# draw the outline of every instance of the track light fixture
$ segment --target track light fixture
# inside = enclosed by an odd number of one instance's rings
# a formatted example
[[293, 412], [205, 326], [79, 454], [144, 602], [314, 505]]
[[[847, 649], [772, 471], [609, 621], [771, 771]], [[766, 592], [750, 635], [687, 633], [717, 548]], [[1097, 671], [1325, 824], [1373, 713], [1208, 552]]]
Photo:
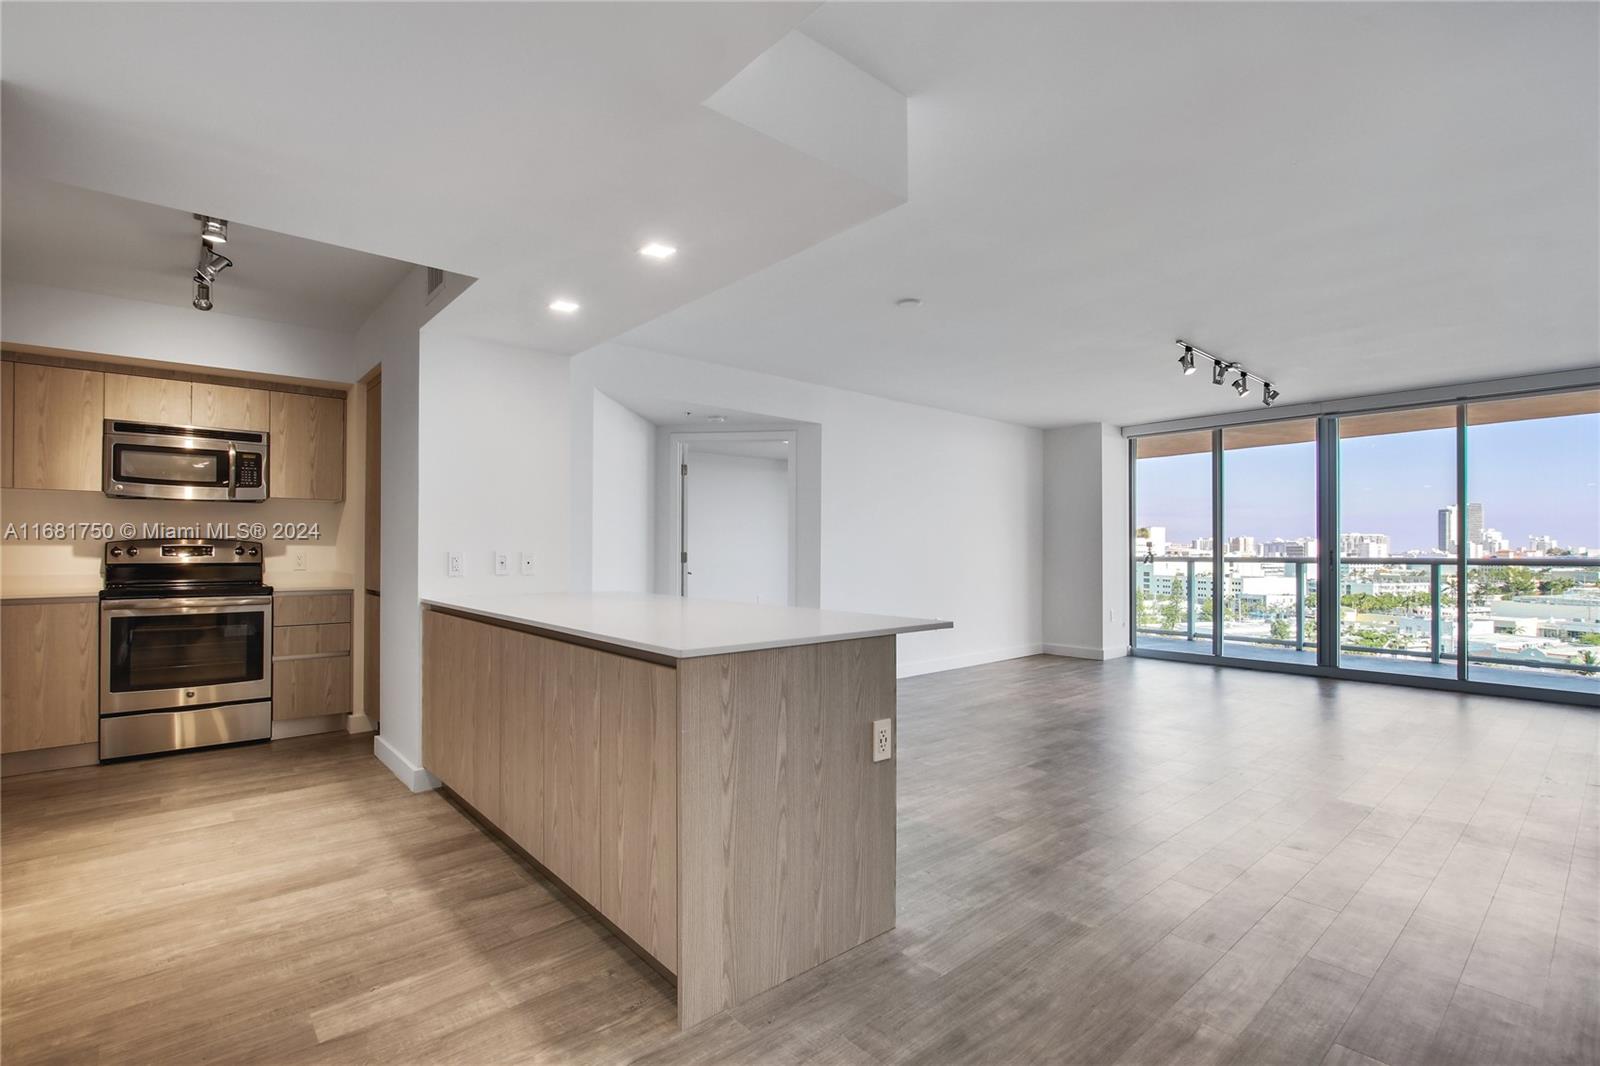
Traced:
[[193, 306], [196, 310], [205, 311], [213, 310], [210, 284], [196, 277], [194, 288]]
[[1203, 350], [1179, 338], [1176, 342], [1184, 350], [1179, 357], [1180, 368], [1186, 376], [1194, 373], [1197, 356], [1212, 361], [1212, 384], [1219, 386], [1227, 384], [1230, 373], [1237, 375], [1232, 384], [1238, 396], [1243, 397], [1249, 394], [1251, 380], [1260, 381], [1262, 388], [1262, 401], [1264, 406], [1272, 406], [1279, 396], [1279, 392], [1271, 383], [1257, 376], [1253, 377], [1248, 370], [1238, 363], [1224, 360]]
[[208, 246], [203, 244], [196, 270], [196, 278], [209, 284], [214, 281], [221, 272], [232, 265], [231, 259], [213, 250]]
[[213, 245], [227, 243], [227, 221], [195, 213], [194, 217], [201, 222], [202, 226], [201, 236], [203, 241]]

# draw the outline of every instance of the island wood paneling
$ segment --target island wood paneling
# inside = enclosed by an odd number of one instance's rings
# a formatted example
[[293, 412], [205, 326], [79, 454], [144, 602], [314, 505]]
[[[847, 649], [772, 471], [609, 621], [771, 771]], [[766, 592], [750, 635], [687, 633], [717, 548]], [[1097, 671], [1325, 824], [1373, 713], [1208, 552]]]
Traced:
[[98, 605], [93, 602], [7, 605], [0, 607], [0, 749], [7, 753], [97, 742], [98, 736]]
[[545, 666], [542, 686], [545, 728], [545, 852], [539, 857], [555, 874], [592, 903], [600, 903], [600, 715], [596, 696], [601, 652], [547, 639]]
[[104, 376], [101, 372], [17, 363], [14, 368], [13, 433], [13, 483], [17, 488], [98, 491], [102, 488], [101, 471], [104, 407]]
[[13, 487], [13, 465], [12, 450], [13, 428], [13, 402], [14, 364], [8, 362], [0, 363], [0, 487]]
[[344, 399], [273, 391], [270, 398], [270, 495], [276, 497], [339, 500], [343, 498], [345, 477]]
[[178, 426], [191, 424], [191, 384], [185, 380], [106, 373], [104, 384], [104, 418], [119, 419]]
[[895, 638], [887, 636], [825, 644], [682, 660], [678, 665], [680, 937], [678, 968], [680, 1024], [686, 1029], [888, 929], [894, 925], [895, 831], [895, 762], [871, 762], [871, 721], [895, 716]]
[[671, 668], [596, 651], [599, 661], [598, 699], [601, 731], [601, 870], [600, 909], [629, 937], [673, 972], [677, 965], [677, 672]]
[[270, 431], [271, 394], [267, 389], [225, 385], [195, 381], [192, 386], [192, 418], [195, 425], [213, 428], [241, 430]]
[[552, 642], [531, 634], [505, 628], [495, 628], [495, 662], [499, 672], [497, 698], [500, 721], [500, 829], [523, 849], [535, 856], [545, 855], [546, 779], [544, 677], [551, 658]]
[[500, 716], [496, 698], [496, 628], [465, 619], [430, 611], [424, 615], [424, 670], [423, 765], [489, 820], [498, 824], [500, 816]]

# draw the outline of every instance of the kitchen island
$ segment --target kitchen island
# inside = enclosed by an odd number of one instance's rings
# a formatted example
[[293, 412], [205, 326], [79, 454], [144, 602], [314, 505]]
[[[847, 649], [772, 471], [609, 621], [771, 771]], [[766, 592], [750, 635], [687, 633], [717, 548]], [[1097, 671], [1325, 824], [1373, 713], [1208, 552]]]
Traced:
[[676, 980], [680, 1025], [685, 1029], [891, 929], [895, 920], [895, 762], [873, 760], [874, 723], [895, 718], [895, 635], [950, 627], [943, 621], [639, 595], [531, 595], [424, 599], [423, 765], [466, 806], [550, 874], [650, 962]]

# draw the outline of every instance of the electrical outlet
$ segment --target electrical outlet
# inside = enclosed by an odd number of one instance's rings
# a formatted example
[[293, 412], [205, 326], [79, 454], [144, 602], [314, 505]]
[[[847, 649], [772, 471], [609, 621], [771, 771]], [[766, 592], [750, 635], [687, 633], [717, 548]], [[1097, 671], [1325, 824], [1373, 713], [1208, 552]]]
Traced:
[[296, 549], [292, 553], [294, 571], [306, 571], [308, 568], [308, 561], [306, 549]]
[[464, 566], [462, 552], [451, 551], [447, 553], [447, 577], [458, 578], [464, 576]]
[[534, 573], [534, 558], [531, 552], [523, 552], [520, 556], [520, 573], [524, 576], [532, 576]]
[[890, 759], [892, 755], [892, 746], [891, 719], [879, 719], [872, 723], [873, 735], [872, 762], [881, 762]]
[[498, 576], [507, 576], [510, 572], [509, 552], [496, 551], [493, 556], [494, 574]]

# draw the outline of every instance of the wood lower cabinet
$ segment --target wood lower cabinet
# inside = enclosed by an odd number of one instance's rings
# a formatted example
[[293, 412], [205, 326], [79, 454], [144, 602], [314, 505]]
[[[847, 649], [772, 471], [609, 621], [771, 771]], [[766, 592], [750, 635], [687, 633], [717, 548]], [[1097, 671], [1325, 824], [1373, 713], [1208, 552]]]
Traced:
[[429, 609], [424, 615], [423, 754], [425, 767], [671, 972], [677, 966], [677, 738], [676, 681], [674, 669]]
[[270, 396], [270, 467], [269, 492], [272, 497], [340, 500], [344, 497], [345, 479], [344, 398], [274, 392]]
[[0, 606], [0, 751], [7, 753], [98, 742], [98, 604], [87, 601], [63, 603], [10, 603]]
[[106, 373], [104, 385], [104, 417], [173, 426], [196, 424], [191, 422], [191, 383], [186, 380]]
[[17, 363], [13, 371], [13, 485], [17, 488], [98, 491], [102, 489], [101, 467], [104, 409], [104, 376], [101, 372]]
[[337, 592], [277, 593], [274, 598], [272, 716], [275, 723], [353, 713], [352, 625], [352, 592]]

